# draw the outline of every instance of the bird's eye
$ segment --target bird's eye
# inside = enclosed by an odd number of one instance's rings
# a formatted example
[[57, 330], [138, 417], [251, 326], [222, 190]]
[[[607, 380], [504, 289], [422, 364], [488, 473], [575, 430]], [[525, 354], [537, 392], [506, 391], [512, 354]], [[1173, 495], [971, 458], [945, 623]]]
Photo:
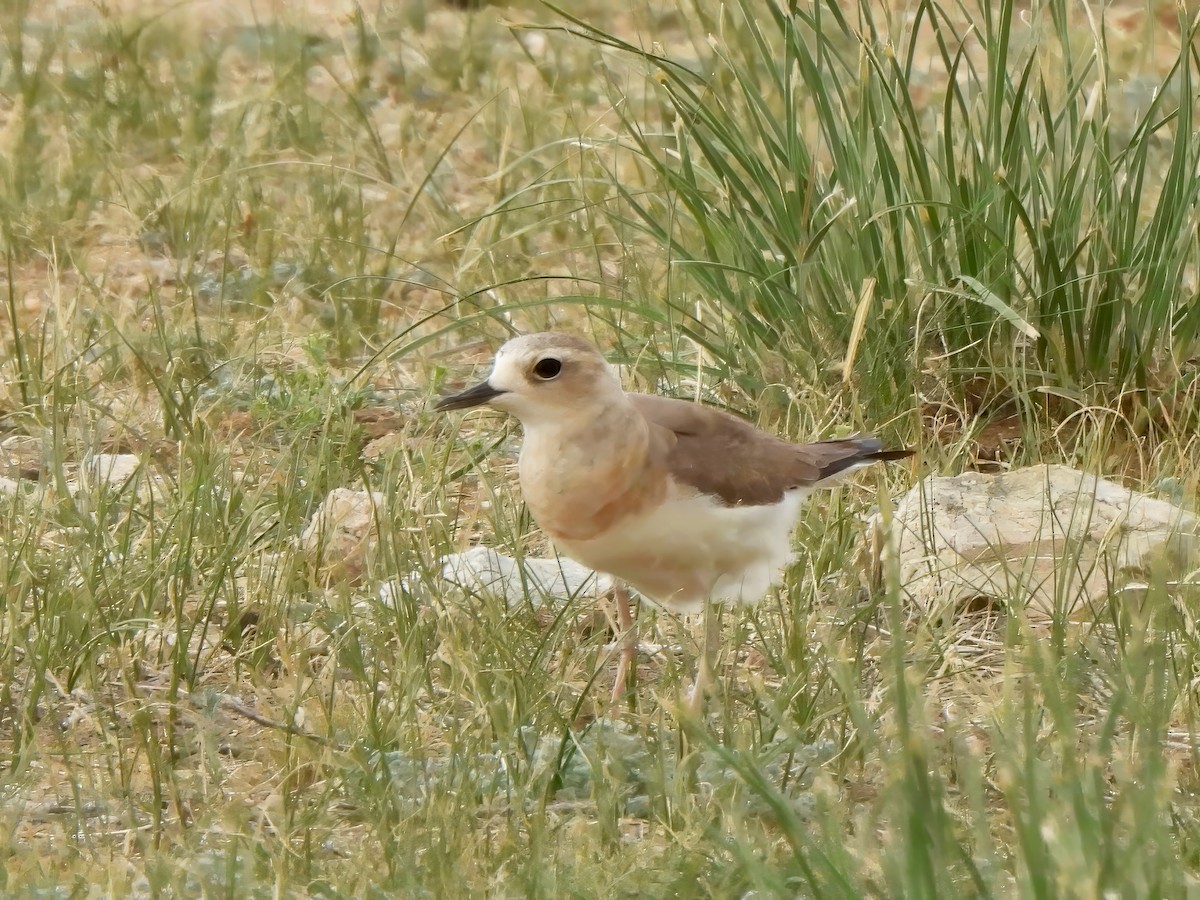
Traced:
[[551, 380], [560, 374], [562, 367], [561, 361], [555, 358], [547, 357], [538, 361], [533, 368], [534, 375], [540, 379], [545, 380]]

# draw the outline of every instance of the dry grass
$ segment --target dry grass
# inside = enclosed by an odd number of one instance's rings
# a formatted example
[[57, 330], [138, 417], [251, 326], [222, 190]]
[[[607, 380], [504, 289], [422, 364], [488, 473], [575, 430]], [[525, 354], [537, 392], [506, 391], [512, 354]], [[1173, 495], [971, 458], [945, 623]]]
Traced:
[[[474, 541], [539, 556], [548, 548], [522, 508], [510, 469], [517, 436], [495, 417], [449, 422], [428, 414], [428, 400], [515, 330], [570, 327], [616, 349], [633, 384], [703, 393], [795, 438], [859, 425], [871, 384], [824, 376], [800, 384], [787, 348], [732, 357], [756, 368], [742, 381], [680, 328], [680, 308], [720, 322], [622, 207], [614, 183], [638, 195], [662, 190], [623, 132], [627, 117], [668, 128], [674, 119], [644, 67], [562, 31], [554, 12], [534, 5], [467, 12], [439, 4], [79, 3], [64, 0], [5, 11], [0, 71], [0, 243], [4, 247], [0, 473], [16, 482], [0, 496], [0, 893], [283, 895], [948, 895], [1151, 896], [1196, 889], [1195, 622], [1166, 603], [1058, 634], [996, 610], [943, 622], [916, 621], [891, 591], [868, 591], [861, 578], [862, 511], [924, 470], [1068, 459], [1194, 498], [1200, 483], [1200, 443], [1180, 418], [1138, 423], [1119, 398], [1035, 419], [983, 402], [942, 359], [912, 357], [918, 388], [867, 423], [923, 446], [921, 470], [893, 470], [823, 498], [804, 514], [788, 589], [755, 609], [726, 612], [729, 677], [709, 719], [683, 728], [673, 705], [694, 649], [687, 625], [642, 610], [646, 636], [656, 644], [629, 709], [607, 709], [611, 636], [586, 597], [560, 610], [507, 609], [490, 597], [461, 599], [431, 583], [381, 603], [378, 588]], [[690, 8], [650, 2], [628, 11], [587, 3], [570, 11], [612, 34], [678, 58], [701, 59], [708, 41]], [[1137, 79], [1158, 77], [1181, 32], [1166, 5], [1105, 7], [1110, 65]], [[376, 536], [347, 554], [300, 539], [321, 499], [341, 487], [379, 492]], [[113, 487], [85, 474], [98, 453], [135, 453], [143, 465], [131, 484]], [[1196, 403], [1195, 377], [1167, 410]], [[944, 77], [932, 45], [926, 81]]]

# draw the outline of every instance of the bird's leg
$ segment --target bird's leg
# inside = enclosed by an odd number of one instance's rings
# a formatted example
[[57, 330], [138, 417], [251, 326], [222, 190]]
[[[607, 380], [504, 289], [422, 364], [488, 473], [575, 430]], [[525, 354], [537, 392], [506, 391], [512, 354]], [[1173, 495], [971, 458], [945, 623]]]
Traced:
[[630, 595], [627, 588], [619, 583], [614, 590], [621, 644], [618, 668], [612, 692], [612, 702], [617, 702], [625, 693], [630, 674], [635, 669], [638, 640], [636, 626], [632, 616]]
[[697, 713], [702, 711], [705, 697], [716, 684], [715, 673], [720, 644], [719, 611], [714, 603], [706, 602], [704, 606], [702, 626], [701, 656], [699, 662], [695, 681], [687, 699], [687, 707], [690, 712]]

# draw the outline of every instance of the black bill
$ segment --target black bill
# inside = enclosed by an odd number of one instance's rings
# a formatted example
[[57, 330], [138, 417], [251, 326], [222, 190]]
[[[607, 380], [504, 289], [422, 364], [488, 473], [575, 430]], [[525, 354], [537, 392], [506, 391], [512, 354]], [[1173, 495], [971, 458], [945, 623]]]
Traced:
[[493, 388], [489, 382], [485, 381], [457, 394], [442, 398], [435, 404], [434, 409], [438, 411], [445, 411], [471, 408], [485, 403], [506, 392]]

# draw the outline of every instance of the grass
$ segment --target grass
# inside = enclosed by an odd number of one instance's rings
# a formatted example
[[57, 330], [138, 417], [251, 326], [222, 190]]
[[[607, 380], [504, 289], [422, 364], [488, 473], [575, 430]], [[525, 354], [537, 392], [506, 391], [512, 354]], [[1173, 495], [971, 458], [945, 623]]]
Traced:
[[[1144, 601], [1044, 625], [1013, 606], [933, 619], [906, 606], [896, 577], [865, 581], [863, 512], [925, 474], [988, 463], [1069, 462], [1193, 504], [1200, 481], [1194, 24], [1169, 7], [881, 6], [645, 3], [627, 11], [593, 3], [468, 12], [423, 2], [373, 8], [317, 4], [279, 15], [130, 2], [103, 7], [8, 4], [0, 50], [0, 235], [3, 259], [0, 515], [0, 894], [253, 896], [1187, 896], [1200, 889], [1195, 621], [1177, 586], [1152, 583]], [[456, 595], [430, 575], [442, 554], [477, 541], [517, 555], [548, 552], [509, 471], [519, 435], [500, 418], [432, 416], [428, 402], [510, 333], [547, 327], [589, 333], [625, 366], [630, 385], [704, 398], [796, 440], [863, 428], [922, 448], [919, 467], [888, 469], [813, 501], [797, 527], [798, 561], [778, 594], [723, 616], [728, 668], [720, 697], [702, 722], [676, 715], [696, 640], [685, 623], [642, 609], [643, 635], [666, 649], [645, 663], [628, 707], [607, 709], [611, 638], [587, 596], [552, 610]], [[334, 489], [373, 491], [375, 528], [358, 544], [305, 535], [320, 504]], [[108, 452], [135, 454], [141, 466], [128, 483], [96, 478]]]

